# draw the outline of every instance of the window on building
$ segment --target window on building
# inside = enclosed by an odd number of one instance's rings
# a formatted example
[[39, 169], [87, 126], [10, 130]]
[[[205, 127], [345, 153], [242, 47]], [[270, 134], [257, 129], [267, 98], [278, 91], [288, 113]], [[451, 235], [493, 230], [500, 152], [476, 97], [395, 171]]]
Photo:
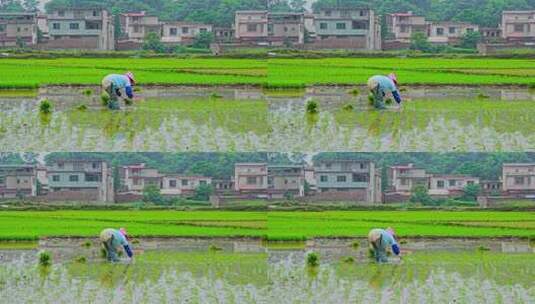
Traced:
[[98, 15], [98, 11], [94, 10], [93, 11], [92, 13], [93, 17], [97, 17]]
[[70, 23], [69, 25], [69, 29], [72, 30], [78, 30], [79, 28], [79, 24], [77, 23]]
[[79, 178], [79, 176], [77, 175], [70, 175], [69, 177], [69, 181], [72, 182], [78, 182]]
[[257, 182], [257, 178], [255, 177], [247, 177], [247, 181], [246, 181], [248, 185], [255, 185]]
[[331, 10], [327, 10], [324, 12], [325, 16], [329, 16], [328, 17], [332, 15], [332, 11]]
[[175, 180], [169, 180], [169, 187], [172, 188], [176, 188], [177, 186], [177, 181]]
[[456, 180], [449, 180], [449, 186], [452, 187], [456, 186]]
[[366, 174], [358, 174], [354, 173], [352, 176], [353, 183], [354, 182], [368, 182], [368, 175]]
[[343, 10], [340, 12], [340, 16], [343, 18], [347, 18], [351, 16], [351, 12], [348, 10]]
[[86, 21], [86, 29], [91, 30], [100, 30], [101, 28], [101, 23], [97, 21], [90, 21], [92, 22]]
[[207, 181], [203, 180], [200, 180], [199, 183], [201, 185], [207, 185]]
[[400, 25], [400, 33], [408, 33], [409, 31], [409, 26], [407, 25]]
[[342, 176], [337, 176], [337, 182], [345, 182], [347, 181], [347, 177], [344, 175], [340, 175]]
[[17, 32], [21, 32], [21, 28], [19, 27], [17, 27]]
[[514, 27], [514, 32], [520, 33], [524, 32], [524, 24], [515, 24]]
[[473, 181], [467, 181], [467, 185], [473, 185], [476, 183]]
[[408, 184], [408, 179], [403, 178], [401, 179], [400, 180], [400, 184], [404, 186], [407, 186]]
[[256, 32], [257, 30], [257, 24], [248, 24], [247, 27], [247, 32]]
[[288, 32], [288, 27], [285, 26], [284, 28], [284, 32]]
[[186, 179], [182, 179], [181, 181], [181, 185], [184, 186], [188, 186], [188, 180]]
[[367, 168], [367, 164], [365, 163], [360, 163], [359, 166], [360, 164], [360, 169], [366, 169]]
[[444, 34], [444, 28], [436, 28], [436, 35], [439, 36], [443, 36]]
[[442, 189], [445, 187], [445, 182], [443, 180], [439, 180], [438, 182], [437, 180], [437, 188]]
[[77, 162], [73, 163], [73, 170], [77, 171], [81, 171], [84, 170], [84, 166], [83, 163], [82, 163]]
[[360, 16], [363, 17], [363, 16], [367, 16], [367, 11], [365, 10], [361, 10], [360, 12]]
[[346, 23], [336, 23], [336, 29], [339, 30], [345, 30], [346, 28]]
[[471, 33], [475, 31], [474, 30], [473, 28], [468, 28], [466, 29], [467, 33]]
[[524, 183], [524, 177], [515, 177], [514, 180], [514, 184], [517, 185], [523, 185]]
[[100, 182], [101, 180], [100, 174], [96, 174], [86, 173], [85, 176], [85, 181], [90, 182]]
[[60, 27], [60, 23], [53, 23], [52, 26], [53, 29], [56, 30], [60, 30], [61, 26]]
[[99, 169], [100, 168], [100, 164], [97, 162], [93, 162], [92, 164], [92, 168], [95, 169]]
[[189, 27], [182, 27], [182, 34], [188, 34], [189, 32]]
[[325, 30], [329, 29], [328, 28], [328, 23], [320, 23], [320, 29]]
[[448, 31], [450, 35], [451, 34], [455, 34], [456, 32], [456, 28], [454, 27], [449, 27]]
[[52, 177], [52, 181], [55, 182], [59, 182], [60, 180], [60, 176], [58, 175], [53, 175]]
[[177, 28], [170, 28], [169, 31], [169, 35], [172, 36], [177, 36], [178, 34]]
[[6, 28], [4, 24], [0, 24], [0, 32], [3, 32], [7, 29]]
[[58, 10], [58, 16], [63, 17], [65, 16], [65, 11], [60, 10], [59, 12]]
[[323, 182], [328, 182], [328, 176], [324, 175], [323, 175], [321, 176], [320, 177], [320, 181]]
[[200, 30], [200, 33], [206, 33], [208, 30], [205, 28], [200, 28], [199, 32]]

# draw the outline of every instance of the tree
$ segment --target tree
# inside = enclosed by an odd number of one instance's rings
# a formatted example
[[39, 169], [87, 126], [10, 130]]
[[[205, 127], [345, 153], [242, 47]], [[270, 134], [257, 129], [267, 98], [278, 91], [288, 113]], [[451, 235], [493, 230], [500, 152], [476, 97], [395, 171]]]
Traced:
[[214, 38], [213, 33], [209, 32], [205, 31], [207, 32], [202, 32], [197, 35], [194, 40], [192, 47], [202, 49], [206, 49], [210, 48], [210, 44], [213, 42]]
[[163, 53], [167, 52], [167, 48], [166, 47], [160, 40], [160, 38], [158, 34], [154, 32], [151, 32], [146, 35], [142, 48], [144, 49], [142, 50], [152, 51], [158, 53]]
[[433, 199], [429, 196], [428, 191], [428, 190], [425, 186], [419, 185], [414, 187], [411, 191], [411, 196], [410, 201], [414, 203], [420, 203], [426, 205], [434, 204], [433, 203]]
[[24, 1], [23, 5], [26, 11], [33, 12], [39, 11], [38, 10], [39, 1], [35, 0], [24, 0], [23, 3]]
[[463, 190], [463, 195], [462, 199], [466, 201], [476, 201], [477, 199], [477, 197], [480, 193], [481, 189], [479, 185], [475, 184], [469, 184], [465, 186]]
[[199, 185], [195, 190], [195, 194], [193, 198], [194, 200], [201, 201], [209, 201], [210, 197], [211, 196], [213, 192], [213, 188], [212, 186], [207, 184], [202, 184], [204, 185]]
[[153, 203], [159, 205], [164, 203], [165, 201], [162, 195], [161, 194], [159, 187], [155, 185], [147, 185], [143, 190], [143, 201], [147, 203]]
[[424, 52], [428, 52], [432, 49], [432, 45], [429, 43], [425, 34], [421, 32], [416, 32], [411, 35], [411, 42], [410, 49], [415, 50], [423, 51]]
[[471, 49], [475, 49], [480, 41], [481, 39], [481, 34], [477, 31], [472, 31], [466, 33], [462, 36], [461, 41], [459, 46], [463, 48]]
[[118, 41], [121, 37], [123, 33], [122, 34], [120, 15], [120, 10], [116, 8], [112, 11], [112, 12], [114, 23], [114, 33], [115, 41]]

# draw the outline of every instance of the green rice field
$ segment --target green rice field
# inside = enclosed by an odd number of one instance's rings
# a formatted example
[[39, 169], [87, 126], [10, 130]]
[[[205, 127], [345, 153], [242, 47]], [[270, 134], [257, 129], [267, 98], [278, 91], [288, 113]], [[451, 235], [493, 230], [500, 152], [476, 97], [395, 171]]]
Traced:
[[454, 238], [471, 237], [535, 237], [535, 213], [529, 212], [436, 211], [336, 211], [314, 212], [244, 212], [222, 211], [193, 211], [189, 212], [175, 211], [0, 211], [0, 239], [29, 240], [44, 237], [95, 237], [105, 227], [127, 227], [131, 234], [137, 237], [242, 237], [265, 238], [273, 240], [301, 240], [319, 237], [365, 237], [370, 228], [394, 226], [401, 237], [450, 237]]
[[0, 68], [3, 76], [0, 80], [0, 88], [24, 88], [48, 85], [78, 85], [99, 84], [101, 78], [108, 73], [130, 71], [135, 73], [140, 84], [145, 85], [163, 84], [168, 85], [266, 85], [272, 87], [297, 87], [315, 85], [346, 85], [363, 84], [372, 74], [385, 74], [395, 71], [398, 75], [401, 83], [410, 85], [421, 84], [446, 85], [526, 85], [534, 83], [535, 67], [533, 60], [480, 58], [476, 59], [412, 58], [337, 58], [315, 59], [225, 59], [217, 58], [207, 59], [191, 58], [187, 59], [165, 58], [61, 58], [59, 59], [0, 59]]

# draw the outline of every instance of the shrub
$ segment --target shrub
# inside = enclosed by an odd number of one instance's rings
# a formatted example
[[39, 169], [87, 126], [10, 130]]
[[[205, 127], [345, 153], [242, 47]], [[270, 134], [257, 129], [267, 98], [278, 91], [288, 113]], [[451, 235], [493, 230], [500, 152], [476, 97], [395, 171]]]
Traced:
[[168, 49], [165, 45], [165, 44], [161, 42], [160, 38], [157, 33], [151, 32], [146, 35], [142, 48], [147, 51], [152, 51], [156, 53], [164, 53], [168, 52]]
[[315, 114], [319, 113], [319, 103], [315, 100], [311, 100], [307, 102], [306, 109], [307, 113], [311, 114]]
[[309, 252], [306, 257], [306, 261], [307, 265], [311, 267], [315, 267], [319, 265], [319, 256], [318, 254], [314, 252]]
[[47, 99], [45, 99], [41, 101], [39, 107], [39, 111], [43, 114], [47, 114], [51, 113], [52, 109], [52, 102]]
[[93, 93], [94, 92], [90, 89], [86, 89], [82, 91], [82, 94], [86, 96], [91, 96]]
[[207, 184], [203, 185], [199, 185], [195, 190], [195, 194], [193, 198], [194, 200], [201, 201], [209, 201], [210, 197], [212, 194], [214, 190], [212, 186]]
[[159, 205], [161, 205], [165, 203], [164, 197], [162, 196], [159, 188], [155, 185], [147, 185], [143, 190], [143, 201], [147, 203], [153, 203]]
[[82, 247], [90, 248], [92, 245], [91, 241], [85, 241], [82, 245]]
[[469, 184], [464, 187], [463, 192], [462, 200], [468, 201], [472, 201], [472, 202], [477, 200], [477, 196], [480, 194], [481, 190], [480, 186], [476, 184]]
[[351, 247], [354, 249], [358, 249], [360, 247], [360, 243], [357, 239], [357, 241], [352, 242]]
[[432, 199], [428, 193], [428, 189], [424, 186], [419, 185], [417, 186], [416, 186], [412, 189], [411, 194], [410, 202], [417, 203], [421, 203], [425, 205], [429, 205], [434, 203], [433, 199]]
[[75, 260], [76, 263], [80, 263], [82, 264], [87, 262], [87, 258], [84, 256], [78, 256]]
[[46, 251], [40, 251], [38, 255], [39, 265], [44, 266], [50, 266], [52, 262], [52, 257], [50, 252]]
[[80, 105], [77, 107], [77, 110], [81, 111], [85, 111], [89, 108], [84, 104]]
[[210, 48], [210, 44], [213, 42], [214, 38], [213, 33], [209, 32], [200, 32], [194, 39], [194, 41], [192, 45], [193, 48], [202, 49], [206, 49]]

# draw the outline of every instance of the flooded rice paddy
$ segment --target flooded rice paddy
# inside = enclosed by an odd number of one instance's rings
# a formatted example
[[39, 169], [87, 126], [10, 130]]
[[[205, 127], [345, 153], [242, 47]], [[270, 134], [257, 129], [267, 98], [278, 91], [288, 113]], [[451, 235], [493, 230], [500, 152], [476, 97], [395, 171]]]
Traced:
[[[526, 88], [474, 87], [422, 87], [408, 88], [401, 93], [407, 101], [400, 111], [391, 105], [386, 111], [373, 110], [369, 105], [367, 91], [361, 87], [354, 93], [349, 87], [316, 87], [290, 91], [240, 87], [165, 87], [141, 88], [133, 106], [123, 106], [122, 111], [110, 112], [101, 105], [99, 88], [46, 87], [35, 91], [0, 91], [0, 150], [5, 151], [41, 152], [46, 151], [150, 151], [173, 152], [196, 151], [279, 151], [283, 152], [340, 151], [381, 152], [440, 151], [535, 151], [535, 92]], [[52, 113], [47, 115], [39, 113], [39, 102], [46, 99], [53, 103]], [[306, 104], [313, 99], [319, 104], [319, 114], [306, 114]]]
[[[367, 245], [364, 240], [344, 240], [318, 239], [297, 243], [268, 243], [260, 240], [234, 239], [141, 239], [134, 242], [136, 257], [133, 263], [106, 264], [100, 256], [100, 248], [96, 240], [78, 239], [48, 239], [35, 243], [14, 243], [0, 244], [0, 292], [7, 303], [37, 302], [42, 303], [314, 303], [385, 303], [389, 302], [410, 303], [533, 303], [535, 299], [535, 252], [528, 240], [470, 239], [406, 239], [401, 242], [405, 253], [403, 259], [392, 258], [389, 264], [377, 265], [368, 258]], [[37, 266], [37, 253], [43, 249], [53, 254], [53, 264], [49, 267]], [[311, 251], [320, 256], [320, 265], [316, 267], [306, 266], [305, 257]]]

